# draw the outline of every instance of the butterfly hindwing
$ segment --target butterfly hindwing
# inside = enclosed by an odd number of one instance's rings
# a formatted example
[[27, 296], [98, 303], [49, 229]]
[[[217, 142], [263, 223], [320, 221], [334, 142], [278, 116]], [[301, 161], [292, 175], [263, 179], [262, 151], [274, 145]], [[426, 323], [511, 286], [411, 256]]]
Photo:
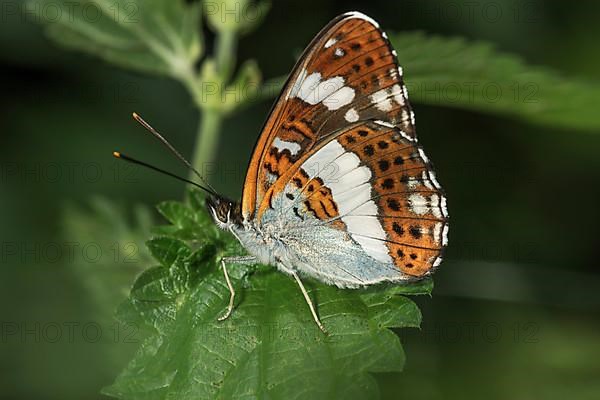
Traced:
[[248, 219], [259, 209], [269, 188], [280, 178], [283, 172], [290, 168], [298, 168], [297, 162], [301, 157], [341, 128], [353, 123], [372, 119], [385, 121], [398, 127], [407, 137], [414, 137], [414, 115], [408, 102], [406, 88], [402, 79], [402, 71], [398, 66], [395, 53], [385, 35], [374, 20], [360, 13], [347, 13], [337, 18], [321, 31], [309, 46], [295, 67], [262, 132], [251, 160], [245, 183], [242, 204], [243, 215]]
[[298, 170], [288, 170], [276, 184], [270, 188], [267, 195], [271, 201], [258, 214], [274, 207], [281, 214], [297, 218], [295, 225], [311, 226], [310, 221], [329, 225], [333, 229], [345, 231], [369, 256], [386, 265], [394, 265], [405, 274], [411, 276], [423, 276], [441, 261], [440, 255], [447, 242], [447, 215], [446, 199], [431, 168], [431, 164], [421, 148], [410, 138], [403, 136], [398, 128], [378, 121], [369, 121], [349, 126], [301, 160]]

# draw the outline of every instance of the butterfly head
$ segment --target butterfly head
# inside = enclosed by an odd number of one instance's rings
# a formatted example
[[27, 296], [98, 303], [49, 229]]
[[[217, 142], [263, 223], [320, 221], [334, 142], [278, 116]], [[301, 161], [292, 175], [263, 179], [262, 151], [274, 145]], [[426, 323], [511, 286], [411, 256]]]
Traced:
[[241, 222], [241, 212], [239, 204], [226, 198], [218, 196], [210, 196], [206, 202], [208, 210], [216, 225], [220, 228], [226, 230], [233, 225], [239, 225]]

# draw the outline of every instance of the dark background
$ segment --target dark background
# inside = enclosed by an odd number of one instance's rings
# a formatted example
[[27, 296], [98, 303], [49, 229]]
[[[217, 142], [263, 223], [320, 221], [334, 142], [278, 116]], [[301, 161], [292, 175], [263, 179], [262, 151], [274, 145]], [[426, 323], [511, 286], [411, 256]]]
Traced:
[[[535, 125], [513, 119], [414, 103], [420, 140], [436, 165], [437, 174], [447, 192], [452, 222], [447, 262], [438, 270], [433, 298], [418, 298], [424, 317], [422, 330], [400, 330], [408, 360], [404, 373], [378, 375], [384, 398], [438, 399], [596, 399], [600, 393], [600, 345], [598, 247], [600, 160], [600, 133]], [[145, 226], [133, 230], [123, 227], [134, 222], [133, 204], [152, 205], [164, 200], [182, 198], [183, 184], [145, 171], [127, 169], [110, 158], [115, 147], [179, 172], [183, 169], [130, 119], [130, 113], [137, 110], [161, 130], [188, 156], [193, 146], [198, 115], [186, 91], [174, 81], [130, 73], [80, 53], [66, 51], [50, 42], [33, 18], [2, 17], [0, 28], [0, 236], [3, 247], [0, 274], [0, 396], [4, 398], [97, 399], [100, 388], [110, 383], [137, 346], [136, 334], [114, 326], [95, 302], [105, 283], [92, 280], [102, 262], [88, 262], [94, 255], [81, 256], [81, 250], [97, 233], [116, 232], [114, 238], [142, 244]], [[497, 1], [508, 17], [491, 24], [477, 9], [469, 16], [462, 1], [308, 1], [276, 1], [264, 24], [240, 42], [239, 59], [256, 58], [266, 79], [289, 73], [296, 56], [319, 29], [340, 12], [356, 9], [375, 17], [387, 31], [417, 30], [489, 41], [503, 51], [518, 54], [531, 64], [550, 66], [568, 76], [599, 80], [600, 63], [598, 48], [600, 3], [593, 1]], [[239, 198], [247, 160], [270, 106], [270, 100], [252, 106], [227, 121], [221, 135], [218, 173], [211, 178], [218, 190]], [[126, 254], [105, 243], [103, 258], [144, 260], [143, 244]], [[512, 7], [526, 7], [533, 19], [517, 22], [508, 16]], [[55, 256], [56, 246], [64, 248], [66, 243], [78, 243], [76, 254]], [[458, 5], [465, 14], [459, 18], [448, 18], [447, 12]], [[96, 212], [89, 200], [99, 196], [110, 199], [110, 203], [95, 201]], [[110, 279], [131, 280], [135, 271]], [[108, 217], [94, 223], [98, 208]], [[111, 208], [112, 203], [120, 204], [123, 216]], [[117, 302], [124, 293], [116, 293], [110, 300]], [[405, 70], [405, 78], [410, 84], [410, 70]]]

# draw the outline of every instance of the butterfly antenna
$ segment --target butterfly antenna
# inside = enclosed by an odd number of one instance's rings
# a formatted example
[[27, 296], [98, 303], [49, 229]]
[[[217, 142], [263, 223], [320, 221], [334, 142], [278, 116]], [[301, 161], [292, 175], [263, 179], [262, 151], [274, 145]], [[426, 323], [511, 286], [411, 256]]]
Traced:
[[216, 194], [216, 191], [208, 182], [174, 147], [155, 129], [149, 124], [137, 113], [133, 112], [133, 118], [156, 138], [173, 154], [182, 162], [208, 187], [213, 194]]
[[197, 183], [160, 168], [139, 160], [135, 159], [131, 157], [116, 151], [112, 152], [114, 157], [128, 162], [134, 164], [142, 166], [160, 173], [174, 178], [180, 181], [190, 184], [203, 190], [213, 195], [218, 195], [214, 191]]

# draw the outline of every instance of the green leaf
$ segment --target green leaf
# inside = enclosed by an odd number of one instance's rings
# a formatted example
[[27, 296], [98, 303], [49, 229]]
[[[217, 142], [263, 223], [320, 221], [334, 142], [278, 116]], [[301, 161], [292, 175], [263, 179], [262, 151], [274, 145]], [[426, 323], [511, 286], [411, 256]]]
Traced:
[[172, 224], [178, 227], [184, 227], [194, 223], [195, 219], [194, 214], [190, 209], [179, 202], [173, 201], [169, 201], [161, 203], [157, 207], [158, 211]]
[[[432, 282], [427, 280], [407, 286], [389, 285], [358, 290], [341, 290], [306, 278], [305, 284], [329, 333], [325, 335], [317, 328], [301, 293], [294, 280], [271, 267], [230, 265], [229, 272], [237, 294], [234, 312], [228, 320], [221, 322], [217, 320], [226, 310], [230, 295], [218, 263], [222, 255], [243, 255], [243, 250], [230, 235], [213, 229], [213, 223], [205, 216], [198, 219], [198, 229], [206, 231], [206, 239], [187, 243], [174, 237], [162, 237], [151, 240], [148, 245], [161, 265], [148, 270], [138, 278], [127, 301], [121, 305], [118, 315], [121, 320], [149, 327], [154, 333], [147, 338], [134, 358], [111, 386], [105, 389], [103, 393], [124, 399], [273, 398], [316, 399], [376, 397], [379, 391], [371, 373], [401, 371], [405, 357], [399, 338], [389, 328], [419, 327], [421, 315], [415, 303], [401, 294], [408, 293], [430, 293]], [[206, 214], [196, 194], [189, 201], [196, 206], [168, 203], [161, 205], [161, 212], [177, 224], [191, 213]], [[172, 226], [175, 234], [186, 227]]]
[[483, 42], [470, 42], [461, 38], [447, 38], [419, 33], [390, 34], [391, 40], [398, 53], [399, 62], [404, 68], [406, 81], [412, 102], [446, 106], [517, 117], [536, 123], [590, 130], [600, 128], [600, 115], [597, 111], [600, 86], [597, 82], [590, 82], [562, 76], [549, 68], [528, 65], [517, 56], [496, 51], [491, 44]]
[[73, 204], [66, 206], [62, 214], [63, 238], [76, 249], [67, 260], [85, 288], [89, 298], [96, 304], [97, 318], [103, 321], [112, 321], [115, 308], [126, 298], [130, 288], [136, 277], [145, 269], [152, 258], [144, 244], [149, 235], [152, 222], [150, 211], [145, 207], [138, 205], [131, 216], [119, 207], [105, 198], [95, 198], [90, 201], [90, 207], [82, 207]]
[[228, 87], [226, 91], [225, 101], [223, 105], [223, 112], [230, 113], [249, 103], [256, 103], [256, 99], [258, 98], [262, 78], [260, 70], [255, 60], [249, 60], [242, 64], [237, 75], [233, 81]]
[[[92, 54], [120, 66], [144, 72], [179, 77], [189, 77], [193, 72], [194, 65], [202, 54], [201, 29], [201, 6], [197, 2], [188, 4], [183, 0], [88, 0], [78, 3], [65, 0], [30, 0], [31, 8], [40, 12], [39, 17], [47, 23], [47, 31], [51, 38], [63, 46]], [[53, 14], [42, 11], [55, 8], [61, 17], [55, 19]]]
[[82, 290], [77, 302], [85, 305], [86, 318], [101, 325], [104, 330], [117, 329], [123, 340], [115, 341], [110, 339], [108, 334], [102, 337], [104, 350], [93, 360], [103, 374], [110, 374], [122, 367], [135, 349], [135, 342], [144, 337], [145, 332], [141, 331], [142, 323], [133, 325], [121, 324], [117, 325], [115, 319], [115, 310], [128, 296], [132, 285], [136, 279], [152, 262], [152, 256], [144, 244], [150, 233], [150, 228], [153, 223], [150, 210], [144, 206], [136, 206], [133, 212], [125, 212], [123, 208], [104, 198], [94, 198], [87, 207], [73, 204], [66, 206], [61, 215], [62, 237], [64, 242], [74, 249], [63, 261], [77, 280]]
[[188, 247], [180, 240], [164, 237], [156, 238], [150, 240], [146, 243], [153, 257], [166, 267], [177, 264], [179, 260], [189, 257], [190, 251]]

